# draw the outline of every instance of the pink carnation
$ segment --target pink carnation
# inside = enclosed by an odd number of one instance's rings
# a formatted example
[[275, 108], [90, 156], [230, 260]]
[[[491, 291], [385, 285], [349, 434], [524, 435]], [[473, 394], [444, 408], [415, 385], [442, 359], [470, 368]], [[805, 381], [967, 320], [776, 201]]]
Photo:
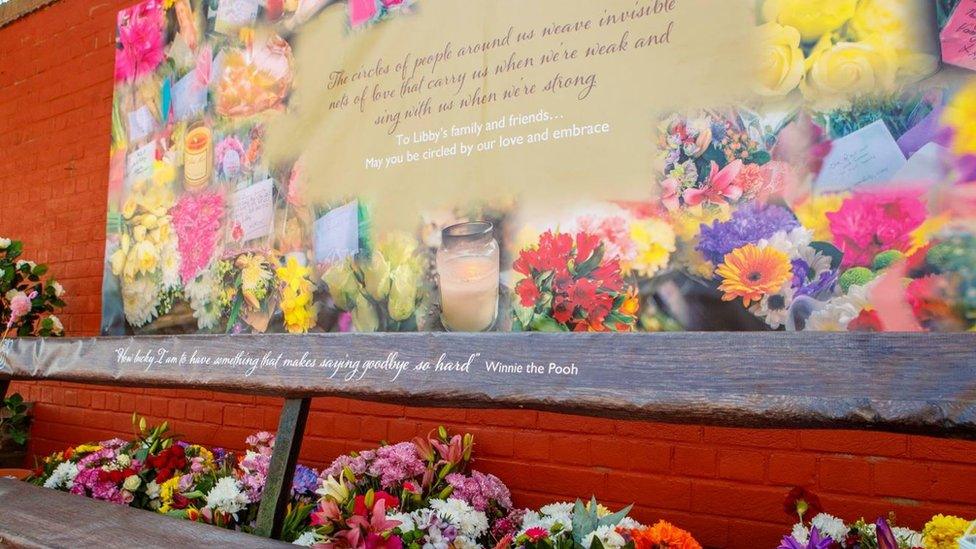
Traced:
[[10, 300], [10, 317], [8, 321], [8, 327], [13, 325], [17, 320], [29, 312], [31, 308], [31, 298], [23, 293], [18, 293]]
[[210, 262], [216, 248], [225, 207], [223, 196], [217, 192], [203, 192], [201, 193], [185, 193], [171, 211], [174, 227], [178, 240], [178, 247], [180, 258], [180, 275], [184, 284], [194, 279]]
[[868, 266], [879, 252], [890, 250], [907, 251], [911, 245], [911, 233], [925, 221], [927, 214], [925, 205], [919, 197], [920, 193], [915, 191], [897, 190], [899, 191], [858, 192], [845, 200], [838, 211], [826, 214], [834, 237], [834, 244], [844, 253], [842, 267]]
[[623, 261], [629, 261], [634, 259], [636, 255], [636, 247], [630, 235], [628, 223], [626, 219], [620, 216], [612, 216], [601, 218], [590, 216], [583, 216], [577, 222], [577, 230], [598, 236], [605, 246], [605, 258]]

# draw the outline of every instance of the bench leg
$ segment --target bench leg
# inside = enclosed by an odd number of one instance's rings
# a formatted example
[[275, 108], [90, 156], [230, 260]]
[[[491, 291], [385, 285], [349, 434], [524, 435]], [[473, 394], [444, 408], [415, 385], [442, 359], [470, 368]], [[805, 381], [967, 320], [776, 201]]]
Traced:
[[0, 379], [0, 401], [4, 400], [6, 396], [6, 393], [9, 387], [10, 381], [9, 379]]
[[280, 538], [283, 522], [286, 515], [287, 505], [291, 497], [291, 487], [311, 402], [311, 398], [286, 399], [281, 413], [266, 483], [262, 495], [255, 534], [276, 539]]

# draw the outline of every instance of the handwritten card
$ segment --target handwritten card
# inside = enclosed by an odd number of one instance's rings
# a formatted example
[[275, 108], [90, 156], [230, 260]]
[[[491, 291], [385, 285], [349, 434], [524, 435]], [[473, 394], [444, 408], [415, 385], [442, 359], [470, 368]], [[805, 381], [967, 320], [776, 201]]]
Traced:
[[126, 159], [126, 171], [125, 184], [126, 188], [130, 188], [134, 183], [151, 178], [153, 173], [153, 165], [155, 158], [155, 143], [151, 142], [129, 153]]
[[930, 142], [920, 148], [910, 157], [905, 165], [892, 177], [892, 181], [920, 183], [918, 182], [933, 183], [944, 180], [947, 170], [947, 159], [951, 156], [946, 148], [936, 143]]
[[220, 33], [225, 34], [231, 34], [241, 27], [249, 25], [253, 23], [257, 16], [259, 4], [258, 0], [221, 0], [217, 10], [215, 25], [215, 30]]
[[148, 107], [144, 105], [139, 108], [128, 113], [128, 138], [131, 143], [140, 141], [154, 131], [155, 127], [155, 119], [152, 113]]
[[197, 83], [196, 70], [194, 69], [181, 78], [172, 88], [173, 111], [176, 120], [186, 120], [202, 114], [207, 105], [207, 88]]
[[317, 263], [327, 263], [340, 260], [358, 253], [359, 249], [359, 228], [358, 201], [354, 201], [333, 209], [315, 221], [313, 226], [315, 259]]
[[962, 0], [957, 6], [940, 35], [942, 57], [945, 62], [954, 65], [976, 71], [976, 0]]
[[235, 192], [232, 201], [232, 237], [239, 242], [246, 242], [258, 238], [265, 237], [271, 233], [274, 215], [273, 200], [273, 180], [267, 179]]
[[884, 122], [879, 120], [846, 136], [833, 141], [831, 150], [824, 160], [823, 166], [814, 187], [820, 192], [832, 192], [852, 190], [861, 186], [868, 186], [887, 181], [905, 165], [907, 160]]

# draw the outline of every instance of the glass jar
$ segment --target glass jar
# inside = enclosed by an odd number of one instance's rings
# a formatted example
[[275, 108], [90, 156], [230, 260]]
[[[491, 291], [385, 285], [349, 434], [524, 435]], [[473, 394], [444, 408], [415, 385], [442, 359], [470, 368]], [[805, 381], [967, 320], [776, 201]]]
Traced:
[[492, 329], [497, 315], [499, 286], [499, 248], [493, 232], [493, 226], [490, 222], [478, 221], [455, 224], [442, 230], [442, 239], [436, 255], [437, 270], [439, 275], [442, 321], [446, 329], [451, 331], [476, 332]]

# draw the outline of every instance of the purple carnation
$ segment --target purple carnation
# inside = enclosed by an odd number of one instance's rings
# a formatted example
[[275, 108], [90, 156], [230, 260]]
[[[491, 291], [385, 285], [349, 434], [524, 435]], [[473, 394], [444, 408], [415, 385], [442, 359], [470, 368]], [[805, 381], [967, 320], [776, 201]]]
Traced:
[[270, 465], [270, 455], [249, 451], [241, 462], [240, 467], [243, 472], [241, 479], [243, 485], [249, 502], [254, 503], [260, 501], [267, 479], [268, 470]]
[[737, 248], [772, 236], [779, 231], [789, 231], [800, 226], [794, 215], [786, 208], [774, 205], [762, 206], [755, 203], [750, 203], [734, 212], [730, 220], [724, 222], [716, 221], [710, 226], [702, 224], [699, 244], [696, 249], [715, 265], [721, 264], [724, 260], [725, 255]]
[[503, 482], [497, 477], [490, 474], [486, 475], [476, 471], [472, 471], [470, 477], [457, 473], [450, 474], [446, 478], [447, 482], [453, 487], [452, 496], [468, 503], [477, 510], [484, 512], [494, 503], [503, 510], [509, 509], [512, 505], [510, 492]]
[[380, 484], [384, 489], [397, 488], [404, 481], [422, 476], [426, 470], [426, 465], [421, 459], [414, 444], [409, 441], [381, 447], [376, 450], [376, 458], [369, 467], [369, 474], [380, 478]]
[[492, 536], [496, 539], [501, 539], [510, 534], [513, 535], [521, 529], [526, 510], [522, 509], [516, 509], [511, 511], [508, 515], [496, 521], [491, 529]]
[[292, 494], [297, 497], [307, 495], [313, 495], [318, 485], [318, 473], [315, 469], [299, 464], [296, 467], [292, 484]]

